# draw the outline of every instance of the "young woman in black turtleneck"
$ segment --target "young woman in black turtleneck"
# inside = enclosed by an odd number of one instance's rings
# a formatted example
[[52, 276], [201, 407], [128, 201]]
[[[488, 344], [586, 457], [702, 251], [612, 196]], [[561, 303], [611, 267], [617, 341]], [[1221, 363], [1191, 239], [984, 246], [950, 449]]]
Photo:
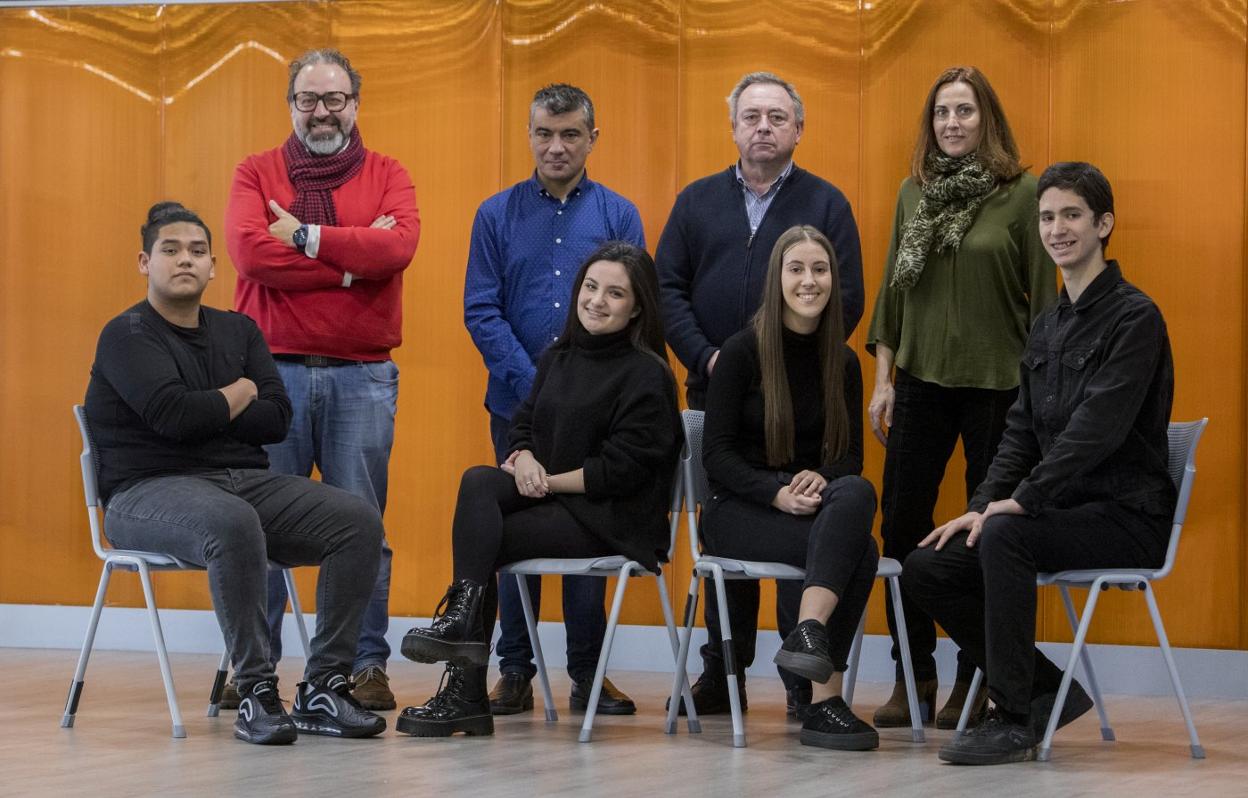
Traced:
[[[777, 614], [798, 620], [774, 660], [785, 670], [829, 687], [830, 698], [800, 707], [801, 743], [845, 750], [864, 750], [878, 747], [878, 733], [852, 713], [839, 694], [847, 655], [874, 582], [878, 553], [871, 531], [876, 502], [874, 489], [862, 476], [862, 382], [857, 357], [844, 343], [835, 257], [830, 242], [816, 228], [797, 225], [780, 236], [771, 254], [762, 304], [751, 326], [725, 341], [707, 391], [703, 457], [713, 494], [702, 510], [703, 544], [709, 553], [720, 556], [787, 563], [807, 570], [797, 610]], [[733, 618], [733, 638], [752, 642], [756, 617]]]
[[625, 242], [608, 242], [590, 255], [573, 282], [572, 303], [564, 331], [540, 359], [532, 392], [514, 416], [510, 439], [511, 455], [501, 467], [471, 467], [462, 478], [453, 524], [454, 579], [430, 628], [412, 628], [403, 639], [402, 654], [419, 662], [447, 661], [447, 674], [438, 693], [423, 706], [404, 708], [396, 724], [398, 731], [418, 736], [446, 736], [456, 732], [493, 734], [493, 726], [486, 689], [486, 668], [497, 603], [496, 568], [508, 563], [536, 557], [580, 558], [622, 554], [652, 569], [667, 552], [669, 536], [667, 510], [681, 435], [674, 379], [666, 360], [653, 260], [645, 251]]

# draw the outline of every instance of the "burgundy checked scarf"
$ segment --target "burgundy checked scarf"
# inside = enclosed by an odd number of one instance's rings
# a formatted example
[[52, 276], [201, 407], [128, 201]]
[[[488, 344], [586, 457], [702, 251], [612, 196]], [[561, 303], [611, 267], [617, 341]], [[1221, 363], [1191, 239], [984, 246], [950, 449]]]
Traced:
[[303, 224], [337, 225], [336, 210], [332, 196], [332, 190], [342, 185], [359, 173], [362, 169], [366, 153], [357, 127], [353, 127], [346, 146], [337, 153], [327, 156], [313, 155], [293, 132], [282, 148], [290, 180], [297, 194], [288, 211]]

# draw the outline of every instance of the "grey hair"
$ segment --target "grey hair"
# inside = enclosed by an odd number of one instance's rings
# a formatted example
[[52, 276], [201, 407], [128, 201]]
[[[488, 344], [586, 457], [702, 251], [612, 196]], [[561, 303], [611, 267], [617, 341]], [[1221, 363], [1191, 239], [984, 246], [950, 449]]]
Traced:
[[730, 119], [735, 126], [739, 98], [745, 89], [752, 85], [759, 84], [771, 84], [779, 86], [784, 89], [794, 103], [796, 121], [798, 125], [804, 125], [804, 105], [800, 96], [792, 84], [775, 74], [767, 71], [757, 71], [746, 74], [740, 79], [726, 99], [730, 110]]
[[552, 115], [561, 115], [579, 109], [583, 111], [588, 128], [592, 133], [595, 127], [594, 108], [591, 100], [585, 91], [573, 85], [561, 83], [555, 83], [543, 87], [534, 94], [530, 109], [530, 127], [535, 113], [539, 107]]
[[295, 82], [298, 75], [305, 67], [315, 64], [326, 63], [335, 65], [343, 69], [349, 77], [351, 88], [351, 92], [358, 101], [362, 80], [360, 74], [352, 67], [348, 58], [338, 50], [330, 48], [322, 48], [307, 51], [289, 64], [289, 76], [287, 96], [288, 101], [293, 100]]

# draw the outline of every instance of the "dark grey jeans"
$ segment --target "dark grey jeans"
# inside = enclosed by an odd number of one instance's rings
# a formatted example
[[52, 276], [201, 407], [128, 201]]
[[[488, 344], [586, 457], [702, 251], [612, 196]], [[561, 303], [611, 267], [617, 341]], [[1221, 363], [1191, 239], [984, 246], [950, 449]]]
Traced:
[[317, 592], [317, 628], [304, 678], [317, 681], [330, 673], [350, 674], [362, 617], [376, 577], [383, 534], [381, 518], [371, 504], [347, 492], [312, 480], [255, 469], [230, 469], [202, 474], [146, 478], [111, 495], [104, 520], [107, 536], [114, 546], [166, 553], [207, 568], [214, 610], [235, 664], [239, 691], [246, 692], [257, 681], [274, 678], [265, 613], [268, 560], [287, 566], [320, 565]]

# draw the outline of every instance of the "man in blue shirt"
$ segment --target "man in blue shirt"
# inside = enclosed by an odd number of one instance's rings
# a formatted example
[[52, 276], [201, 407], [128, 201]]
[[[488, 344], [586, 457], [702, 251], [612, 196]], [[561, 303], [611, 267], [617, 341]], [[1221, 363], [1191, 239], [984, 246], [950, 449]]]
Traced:
[[[533, 176], [487, 199], [479, 208], [473, 226], [464, 292], [464, 322], [489, 371], [485, 404], [490, 416], [490, 430], [497, 461], [502, 463], [509, 453], [508, 434], [512, 415], [530, 392], [540, 354], [559, 334], [567, 316], [574, 278], [583, 260], [605, 240], [624, 240], [645, 248], [642, 223], [633, 203], [588, 178], [584, 165], [598, 137], [591, 100], [582, 89], [566, 84], [552, 84], [537, 91], [531, 104], [528, 134], [536, 168]], [[563, 580], [563, 605], [568, 644], [568, 671], [574, 683], [571, 698], [572, 709], [585, 709], [606, 627], [604, 611], [605, 579], [569, 576]], [[493, 714], [512, 714], [532, 709], [533, 656], [515, 580], [503, 579], [499, 585], [501, 678], [489, 696]], [[635, 705], [605, 680], [597, 712], [609, 714], [633, 714]], [[540, 577], [527, 578], [535, 614], [540, 600]]]

